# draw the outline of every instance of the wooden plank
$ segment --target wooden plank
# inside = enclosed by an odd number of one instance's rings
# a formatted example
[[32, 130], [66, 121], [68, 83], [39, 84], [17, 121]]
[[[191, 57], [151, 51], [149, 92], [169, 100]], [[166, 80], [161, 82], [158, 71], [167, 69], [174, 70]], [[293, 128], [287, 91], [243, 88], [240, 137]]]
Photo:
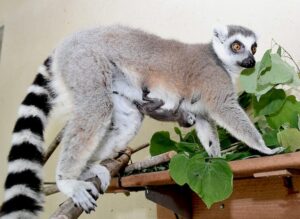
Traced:
[[273, 156], [269, 156], [258, 158], [247, 159], [243, 160], [233, 161], [229, 162], [230, 166], [232, 169], [234, 173], [235, 178], [248, 177], [253, 176], [254, 173], [264, 172], [277, 170], [290, 169], [300, 169], [300, 152], [296, 152], [294, 153], [282, 154]]
[[286, 170], [277, 170], [275, 171], [270, 171], [266, 172], [254, 173], [254, 178], [269, 177], [280, 176], [284, 177], [282, 176], [292, 176], [292, 173], [290, 171]]
[[138, 187], [143, 186], [141, 187], [152, 185], [152, 186], [157, 185], [162, 185], [175, 184], [175, 183], [170, 176], [168, 171], [161, 171], [157, 172], [147, 173], [142, 174], [132, 175], [126, 177], [122, 177], [121, 179], [121, 183], [122, 187]]
[[293, 176], [293, 182], [294, 186], [297, 191], [291, 194], [288, 189], [284, 185], [282, 177], [263, 178], [253, 179], [243, 179], [234, 181], [234, 191], [230, 198], [222, 202], [217, 203], [212, 206], [211, 209], [207, 209], [203, 202], [194, 193], [192, 197], [193, 207], [193, 219], [219, 219], [242, 219], [274, 219], [279, 218], [296, 219], [300, 218], [300, 193], [298, 192], [300, 188], [300, 176]]

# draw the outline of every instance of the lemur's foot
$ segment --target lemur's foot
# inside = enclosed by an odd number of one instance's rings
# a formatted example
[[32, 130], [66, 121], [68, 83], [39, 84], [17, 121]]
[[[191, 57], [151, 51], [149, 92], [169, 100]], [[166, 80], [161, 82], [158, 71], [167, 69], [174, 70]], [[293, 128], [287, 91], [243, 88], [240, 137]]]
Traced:
[[101, 182], [101, 189], [100, 193], [104, 193], [108, 187], [110, 183], [111, 178], [110, 173], [107, 168], [99, 164], [94, 164], [90, 166], [81, 174], [80, 179], [85, 180], [95, 177], [95, 176], [99, 178]]
[[87, 213], [91, 213], [90, 212], [95, 210], [96, 206], [96, 201], [99, 195], [99, 193], [97, 189], [93, 183], [92, 182], [88, 182], [76, 180], [57, 180], [57, 185], [60, 191], [62, 192], [72, 199], [75, 205], [75, 206], [80, 207]]

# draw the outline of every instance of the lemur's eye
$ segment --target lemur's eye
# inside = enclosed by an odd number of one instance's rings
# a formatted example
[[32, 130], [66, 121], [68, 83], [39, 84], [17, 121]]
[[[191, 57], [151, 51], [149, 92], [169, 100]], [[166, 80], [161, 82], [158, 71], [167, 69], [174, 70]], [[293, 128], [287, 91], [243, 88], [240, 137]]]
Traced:
[[236, 41], [231, 44], [231, 48], [233, 52], [237, 53], [241, 50], [242, 46], [240, 42]]
[[251, 51], [253, 55], [256, 53], [257, 47], [257, 45], [258, 44], [254, 43], [251, 48]]

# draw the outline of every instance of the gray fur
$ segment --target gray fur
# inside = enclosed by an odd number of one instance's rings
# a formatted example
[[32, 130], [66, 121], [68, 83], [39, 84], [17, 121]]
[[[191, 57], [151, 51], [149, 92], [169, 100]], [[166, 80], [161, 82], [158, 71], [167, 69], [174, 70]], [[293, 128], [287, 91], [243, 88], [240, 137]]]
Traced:
[[256, 37], [256, 34], [251, 30], [245, 27], [240, 26], [236, 25], [228, 25], [228, 37], [230, 37], [237, 34], [241, 34], [247, 37], [251, 36]]

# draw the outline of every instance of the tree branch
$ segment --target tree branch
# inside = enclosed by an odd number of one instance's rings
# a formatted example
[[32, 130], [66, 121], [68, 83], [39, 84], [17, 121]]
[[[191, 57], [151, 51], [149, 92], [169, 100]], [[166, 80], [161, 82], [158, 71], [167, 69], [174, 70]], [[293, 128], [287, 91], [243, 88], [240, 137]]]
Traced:
[[63, 134], [65, 128], [63, 128], [57, 135], [50, 145], [48, 147], [46, 152], [45, 153], [44, 160], [44, 164], [45, 164], [53, 153], [60, 143], [62, 138]]
[[134, 149], [132, 149], [132, 154], [133, 154], [143, 149], [148, 147], [150, 144], [149, 143], [145, 143], [139, 146]]
[[146, 160], [141, 161], [137, 162], [134, 163], [127, 166], [124, 171], [125, 174], [133, 172], [134, 170], [138, 170], [138, 171], [143, 169], [157, 165], [163, 163], [170, 161], [171, 158], [177, 154], [175, 151], [170, 151], [156, 156], [154, 156]]

